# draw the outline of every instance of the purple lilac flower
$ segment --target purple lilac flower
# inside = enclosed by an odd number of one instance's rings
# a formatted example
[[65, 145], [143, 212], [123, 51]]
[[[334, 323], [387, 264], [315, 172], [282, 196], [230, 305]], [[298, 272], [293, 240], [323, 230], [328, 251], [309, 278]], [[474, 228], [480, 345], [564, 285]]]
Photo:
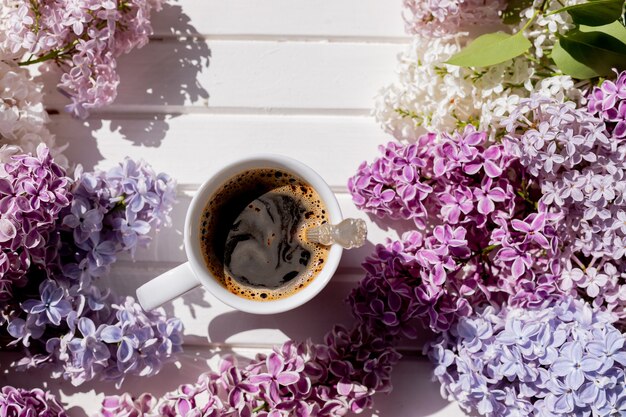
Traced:
[[546, 304], [536, 309], [495, 308], [490, 306], [470, 317], [461, 318], [459, 322], [427, 347], [428, 354], [435, 367], [435, 377], [442, 385], [442, 393], [446, 398], [457, 401], [466, 412], [492, 417], [505, 416], [523, 409], [523, 415], [552, 416], [579, 415], [594, 415], [601, 416], [618, 415], [626, 399], [622, 383], [626, 358], [623, 335], [610, 322], [610, 316], [594, 310], [582, 301], [569, 298], [560, 301]]
[[[145, 313], [131, 297], [121, 298], [109, 292], [99, 290], [94, 284], [97, 278], [107, 273], [121, 251], [131, 252], [150, 243], [149, 232], [167, 224], [175, 197], [175, 183], [166, 174], [156, 174], [148, 164], [128, 160], [111, 170], [85, 173], [78, 169], [73, 183], [51, 159], [46, 147], [39, 147], [37, 156], [19, 155], [2, 167], [7, 175], [0, 179], [0, 236], [4, 240], [0, 254], [0, 282], [4, 291], [0, 303], [0, 325], [10, 337], [8, 346], [24, 345], [25, 356], [17, 362], [17, 368], [24, 369], [46, 365], [76, 385], [99, 376], [121, 384], [127, 374], [152, 375], [158, 373], [164, 363], [182, 350], [182, 323], [177, 319], [167, 318], [161, 309]], [[123, 223], [132, 230], [132, 237], [126, 229], [117, 227]]]
[[536, 179], [541, 186], [542, 195], [540, 201], [550, 213], [558, 214], [561, 218], [556, 227], [556, 233], [563, 249], [560, 257], [554, 260], [562, 271], [559, 286], [573, 295], [577, 293], [589, 298], [594, 306], [611, 311], [620, 322], [626, 321], [626, 312], [623, 305], [626, 289], [621, 289], [625, 285], [626, 225], [626, 144], [623, 140], [619, 116], [620, 106], [626, 102], [626, 72], [621, 72], [615, 81], [607, 80], [592, 91], [587, 108], [577, 108], [573, 102], [562, 102], [536, 94], [527, 99], [522, 99], [505, 122], [509, 133], [505, 138], [506, 147], [519, 158], [521, 163]]
[[589, 112], [602, 118], [606, 123], [607, 133], [612, 134], [617, 138], [621, 139], [626, 138], [626, 71], [623, 71], [617, 75], [616, 81], [608, 80], [603, 81], [599, 87], [595, 87], [589, 96], [588, 105]]
[[148, 413], [155, 408], [157, 400], [155, 397], [149, 394], [143, 394], [134, 400], [129, 394], [125, 393], [118, 396], [109, 396], [105, 397], [102, 403], [101, 412], [102, 417], [141, 417]]
[[39, 389], [28, 390], [20, 388], [16, 388], [6, 385], [0, 391], [0, 415], [10, 417], [68, 417], [64, 409], [50, 392]]
[[21, 66], [45, 61], [45, 65], [58, 65], [63, 71], [58, 88], [73, 101], [67, 107], [68, 111], [79, 117], [86, 117], [89, 110], [109, 104], [115, 99], [120, 80], [116, 70], [118, 56], [146, 44], [151, 33], [150, 16], [152, 11], [161, 9], [162, 0], [86, 1], [60, 0], [45, 1], [16, 0], [14, 8], [7, 13], [7, 46], [12, 53], [30, 58], [21, 62]]
[[70, 204], [71, 196], [69, 190], [71, 181], [60, 166], [54, 163], [47, 147], [42, 144], [38, 146], [36, 155], [17, 155], [3, 167], [7, 175], [0, 179], [0, 239], [2, 243], [0, 250], [0, 309], [12, 296], [16, 288], [26, 285], [26, 273], [32, 264], [42, 264], [46, 262], [46, 235], [53, 230], [58, 213]]
[[344, 415], [349, 412], [358, 413], [371, 406], [371, 396], [376, 392], [385, 392], [390, 389], [389, 378], [392, 367], [400, 357], [389, 345], [388, 341], [366, 334], [359, 326], [350, 331], [337, 326], [326, 337], [323, 344], [288, 342], [275, 348], [267, 355], [260, 355], [247, 365], [240, 365], [230, 356], [223, 357], [218, 369], [201, 375], [196, 384], [186, 384], [158, 401], [151, 395], [145, 394], [134, 400], [126, 394], [105, 398], [101, 412], [102, 417], [119, 417], [126, 416], [147, 417], [155, 415], [166, 417], [184, 416], [193, 409], [198, 415], [225, 416], [234, 415], [268, 417], [292, 416], [303, 417], [315, 416], [324, 417]]
[[[415, 211], [404, 211], [416, 224], [417, 230], [404, 235], [401, 241], [378, 246], [375, 253], [364, 263], [366, 277], [350, 298], [355, 314], [361, 321], [374, 329], [395, 335], [413, 336], [416, 332], [411, 323], [418, 318], [434, 331], [446, 330], [460, 317], [471, 314], [474, 306], [484, 303], [498, 304], [505, 301], [515, 305], [537, 305], [549, 298], [558, 297], [564, 293], [557, 285], [560, 264], [553, 262], [561, 250], [556, 230], [561, 219], [560, 214], [548, 212], [545, 204], [537, 204], [539, 187], [520, 165], [518, 159], [502, 144], [490, 144], [486, 134], [469, 127], [463, 131], [444, 135], [435, 143], [431, 134], [422, 136], [416, 145], [400, 145], [392, 143], [381, 149], [382, 156], [369, 165], [364, 164], [348, 184], [356, 205], [377, 215], [393, 217], [414, 203]], [[400, 187], [429, 186], [427, 193], [419, 196], [419, 207], [414, 200], [401, 198]], [[396, 195], [381, 206], [370, 202], [377, 197], [376, 188], [381, 184]]]
[[123, 163], [106, 171], [87, 173], [77, 170], [75, 183], [72, 189], [75, 197], [70, 207], [61, 212], [62, 220], [59, 229], [65, 241], [72, 239], [77, 247], [70, 247], [63, 245], [59, 248], [62, 267], [57, 265], [57, 269], [62, 269], [83, 286], [87, 286], [92, 279], [107, 274], [111, 265], [115, 262], [120, 251], [128, 251], [133, 255], [137, 248], [147, 246], [151, 240], [151, 230], [170, 225], [171, 221], [169, 215], [175, 201], [175, 181], [165, 174], [158, 174], [144, 161], [136, 161], [126, 158]]
[[423, 219], [427, 216], [426, 209], [422, 202], [433, 191], [426, 179], [431, 176], [428, 165], [430, 157], [429, 150], [434, 139], [435, 135], [425, 135], [420, 137], [417, 143], [405, 146], [390, 142], [386, 147], [382, 146], [379, 149], [383, 155], [371, 164], [363, 163], [355, 176], [349, 179], [348, 186], [357, 207], [381, 217], [412, 219], [419, 225], [423, 225]]
[[41, 295], [39, 300], [31, 299], [27, 300], [22, 303], [22, 308], [28, 313], [32, 315], [37, 315], [39, 323], [46, 323], [47, 321], [57, 326], [60, 324], [62, 318], [67, 316], [71, 310], [71, 306], [70, 302], [64, 299], [64, 293], [63, 289], [58, 287], [54, 281], [50, 280], [45, 280], [40, 286], [39, 291]]

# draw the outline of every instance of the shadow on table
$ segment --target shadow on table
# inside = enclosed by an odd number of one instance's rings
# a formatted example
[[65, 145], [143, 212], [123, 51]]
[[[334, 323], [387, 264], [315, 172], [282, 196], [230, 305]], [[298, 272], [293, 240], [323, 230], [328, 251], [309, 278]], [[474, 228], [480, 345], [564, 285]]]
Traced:
[[431, 380], [432, 368], [426, 358], [405, 358], [393, 369], [391, 379], [394, 388], [389, 394], [376, 394], [373, 398], [374, 407], [370, 410], [365, 411], [362, 415], [368, 417], [372, 416], [383, 417], [414, 417], [431, 416], [450, 417], [464, 414], [457, 411], [457, 406], [450, 403], [441, 396], [438, 383]]
[[[351, 290], [355, 286], [354, 282], [330, 282], [316, 297], [307, 303], [293, 310], [283, 313], [268, 315], [259, 315], [236, 311], [227, 312], [216, 317], [208, 324], [208, 336], [210, 341], [218, 343], [232, 343], [238, 334], [248, 331], [260, 329], [275, 329], [280, 331], [289, 339], [303, 341], [309, 338], [317, 342], [321, 342], [325, 334], [330, 331], [332, 324], [342, 324], [349, 327], [351, 321], [350, 310], [345, 300]], [[258, 344], [267, 343], [259, 339]]]
[[[100, 130], [107, 129], [138, 146], [159, 147], [169, 130], [168, 119], [181, 113], [180, 107], [191, 102], [208, 101], [209, 94], [199, 81], [199, 74], [209, 66], [211, 51], [206, 41], [196, 30], [180, 5], [165, 3], [162, 11], [157, 12], [159, 25], [159, 37], [152, 37], [149, 45], [136, 49], [118, 59], [118, 72], [121, 79], [116, 100], [111, 106], [94, 111], [86, 121], [71, 118], [53, 104], [53, 119], [58, 118], [61, 122], [51, 124], [51, 131], [56, 134], [59, 142], [72, 144], [67, 151], [70, 160], [79, 162], [89, 171], [103, 158], [97, 147], [96, 136]], [[61, 75], [59, 71], [53, 70], [42, 74], [41, 79], [48, 88], [56, 85]], [[58, 93], [47, 94], [58, 98]]]

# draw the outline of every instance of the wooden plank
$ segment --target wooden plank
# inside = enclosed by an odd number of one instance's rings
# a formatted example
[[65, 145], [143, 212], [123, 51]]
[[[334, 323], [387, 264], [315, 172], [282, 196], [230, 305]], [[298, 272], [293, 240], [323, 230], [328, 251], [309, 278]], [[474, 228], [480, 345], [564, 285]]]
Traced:
[[[301, 109], [313, 113], [330, 109], [368, 114], [378, 90], [392, 79], [396, 63], [396, 55], [404, 49], [403, 45], [389, 44], [261, 41], [257, 42], [188, 40], [181, 42], [175, 39], [150, 42], [147, 46], [121, 58], [118, 67], [121, 80], [115, 104], [105, 111], [158, 111], [177, 112], [246, 109]], [[46, 103], [49, 108], [60, 110], [68, 100], [58, 93], [55, 86], [60, 76], [56, 70], [44, 75], [48, 91]]]
[[262, 36], [297, 37], [307, 36], [330, 37], [378, 37], [385, 38], [405, 36], [403, 22], [401, 17], [402, 0], [320, 0], [316, 1], [302, 0], [267, 0], [260, 2], [253, 0], [180, 0], [166, 3], [162, 11], [153, 15], [153, 26], [156, 36], [200, 34], [204, 35], [241, 36], [258, 38]]
[[[111, 383], [99, 382], [90, 382], [76, 388], [66, 381], [52, 380], [44, 369], [22, 373], [7, 369], [8, 363], [18, 358], [16, 354], [6, 353], [0, 356], [0, 368], [5, 371], [0, 374], [0, 385], [12, 385], [25, 388], [32, 388], [46, 386], [57, 396], [69, 411], [69, 417], [81, 417], [94, 416], [99, 410], [101, 402], [105, 395], [119, 394], [123, 390], [135, 396], [147, 391], [159, 396], [176, 389], [180, 384], [194, 382], [201, 373], [206, 371], [208, 365], [215, 366], [218, 353], [233, 353], [244, 358], [250, 358], [260, 351], [247, 349], [218, 349], [188, 347], [177, 363], [167, 364], [158, 376], [150, 378], [128, 378], [119, 391]], [[431, 369], [430, 363], [423, 359], [404, 358], [395, 368], [392, 375], [393, 391], [388, 394], [377, 394], [374, 398], [374, 408], [358, 415], [365, 417], [461, 417], [465, 415], [456, 404], [448, 402], [441, 398], [438, 383], [430, 381]]]
[[384, 133], [371, 117], [335, 116], [214, 115], [197, 114], [174, 117], [148, 114], [135, 117], [116, 116], [103, 119], [92, 119], [82, 122], [65, 115], [53, 115], [50, 130], [57, 135], [57, 142], [70, 144], [66, 152], [71, 161], [81, 163], [88, 169], [95, 167], [107, 169], [123, 160], [125, 156], [144, 159], [152, 164], [156, 170], [167, 172], [181, 184], [199, 184], [212, 175], [229, 161], [243, 155], [268, 152], [281, 154], [295, 158], [316, 169], [332, 187], [345, 187], [349, 177], [354, 174], [360, 163], [365, 160], [371, 160], [378, 155], [378, 145], [393, 139]]
[[[255, 348], [268, 348], [273, 345], [282, 343], [289, 339], [300, 340], [312, 339], [321, 341], [334, 324], [343, 324], [349, 327], [353, 322], [349, 305], [344, 301], [361, 277], [357, 272], [351, 278], [337, 274], [320, 294], [303, 306], [285, 313], [269, 315], [254, 315], [235, 310], [221, 302], [203, 288], [194, 289], [180, 298], [168, 303], [164, 307], [168, 315], [180, 318], [185, 326], [185, 344], [197, 346], [245, 346]], [[111, 288], [119, 294], [134, 295], [136, 288], [153, 277], [165, 272], [166, 268], [146, 265], [129, 265], [123, 262], [114, 267], [110, 276], [99, 282], [97, 286]], [[300, 320], [304, 317], [315, 317], [315, 320]]]

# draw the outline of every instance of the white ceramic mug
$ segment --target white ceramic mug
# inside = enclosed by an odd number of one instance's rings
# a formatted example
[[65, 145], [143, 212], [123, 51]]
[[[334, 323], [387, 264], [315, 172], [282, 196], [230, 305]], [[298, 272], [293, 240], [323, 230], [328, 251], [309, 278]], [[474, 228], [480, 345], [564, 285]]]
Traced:
[[302, 179], [314, 188], [325, 205], [331, 225], [342, 222], [342, 214], [337, 200], [327, 183], [313, 169], [293, 159], [279, 155], [265, 154], [246, 158], [226, 166], [201, 186], [192, 200], [187, 211], [184, 229], [184, 244], [188, 262], [181, 265], [151, 280], [137, 289], [138, 301], [145, 310], [151, 310], [201, 285], [222, 302], [236, 309], [246, 312], [260, 314], [270, 314], [282, 312], [298, 307], [312, 298], [324, 288], [338, 267], [343, 248], [337, 244], [333, 244], [324, 263], [324, 267], [308, 285], [289, 296], [281, 299], [266, 301], [256, 301], [238, 296], [226, 289], [211, 273], [205, 263], [200, 244], [200, 221], [207, 203], [218, 188], [232, 178], [246, 170], [264, 168], [284, 170]]

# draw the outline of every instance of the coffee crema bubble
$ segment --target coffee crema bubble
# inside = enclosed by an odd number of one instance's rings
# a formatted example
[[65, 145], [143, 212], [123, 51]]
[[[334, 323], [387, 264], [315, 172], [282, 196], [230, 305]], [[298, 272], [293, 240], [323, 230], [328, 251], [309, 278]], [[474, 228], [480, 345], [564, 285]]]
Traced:
[[327, 211], [316, 191], [308, 184], [292, 174], [281, 170], [265, 168], [248, 170], [236, 175], [216, 190], [206, 204], [201, 221], [200, 237], [202, 250], [206, 266], [225, 288], [236, 295], [257, 301], [281, 299], [292, 295], [310, 283], [323, 268], [330, 249], [326, 246], [307, 242], [304, 238], [306, 229], [328, 222]]

